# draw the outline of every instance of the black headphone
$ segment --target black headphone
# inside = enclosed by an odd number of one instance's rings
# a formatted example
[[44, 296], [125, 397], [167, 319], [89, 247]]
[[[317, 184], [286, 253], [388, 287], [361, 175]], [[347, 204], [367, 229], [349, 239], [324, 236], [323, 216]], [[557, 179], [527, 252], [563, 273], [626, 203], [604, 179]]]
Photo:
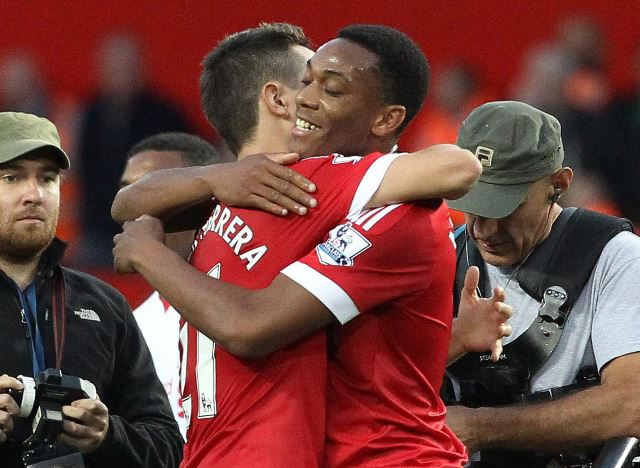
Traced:
[[554, 190], [553, 194], [550, 199], [550, 203], [553, 204], [557, 202], [564, 190], [558, 187], [555, 187]]

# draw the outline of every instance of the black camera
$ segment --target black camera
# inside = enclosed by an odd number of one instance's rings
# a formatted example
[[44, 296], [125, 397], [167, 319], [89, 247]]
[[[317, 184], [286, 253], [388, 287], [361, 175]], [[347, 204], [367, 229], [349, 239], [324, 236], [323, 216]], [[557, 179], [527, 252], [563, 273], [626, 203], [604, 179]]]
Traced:
[[61, 407], [79, 399], [90, 398], [96, 398], [96, 390], [94, 385], [90, 382], [74, 376], [63, 375], [61, 370], [51, 368], [38, 373], [37, 377], [17, 376], [24, 385], [24, 390], [10, 390], [9, 392], [19, 406], [18, 417], [32, 419], [31, 426], [32, 434], [25, 442], [27, 447], [39, 444], [53, 445], [62, 429], [63, 416]]

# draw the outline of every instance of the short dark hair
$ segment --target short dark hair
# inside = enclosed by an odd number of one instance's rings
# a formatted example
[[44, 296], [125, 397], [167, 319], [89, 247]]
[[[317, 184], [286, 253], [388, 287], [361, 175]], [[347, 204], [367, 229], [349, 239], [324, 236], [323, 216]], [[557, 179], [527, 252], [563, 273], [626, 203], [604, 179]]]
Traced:
[[146, 151], [172, 151], [180, 153], [186, 166], [204, 166], [223, 162], [219, 152], [207, 141], [195, 135], [179, 132], [168, 132], [153, 135], [145, 138], [132, 147], [127, 154], [127, 160], [139, 153]]
[[339, 31], [338, 37], [351, 41], [367, 49], [378, 57], [377, 69], [380, 74], [383, 91], [383, 102], [387, 104], [398, 104], [404, 106], [407, 114], [405, 120], [399, 128], [399, 134], [419, 111], [427, 94], [430, 78], [430, 68], [427, 60], [417, 44], [405, 34], [393, 28], [382, 25], [356, 24], [345, 27]]
[[204, 112], [207, 118], [225, 141], [229, 149], [235, 154], [254, 136], [258, 121], [258, 100], [261, 87], [269, 80], [277, 80], [293, 88], [297, 85], [298, 78], [305, 64], [298, 62], [291, 48], [296, 45], [310, 48], [310, 44], [301, 28], [287, 23], [264, 23], [256, 27], [239, 32], [226, 37], [204, 58], [200, 81], [201, 99]]

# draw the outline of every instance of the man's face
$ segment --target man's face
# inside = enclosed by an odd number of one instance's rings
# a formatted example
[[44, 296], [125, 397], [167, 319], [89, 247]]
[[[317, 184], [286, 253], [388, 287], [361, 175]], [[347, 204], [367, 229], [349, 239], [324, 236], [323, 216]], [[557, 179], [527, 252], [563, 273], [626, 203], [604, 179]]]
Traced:
[[[149, 173], [158, 170], [186, 167], [185, 161], [180, 152], [172, 151], [147, 150], [136, 154], [129, 158], [119, 184], [121, 189], [137, 181]], [[194, 231], [185, 231], [183, 232], [175, 232], [166, 234], [165, 242], [168, 247], [176, 252], [184, 258], [189, 254], [193, 240]]]
[[60, 201], [60, 168], [45, 148], [33, 152], [28, 155], [0, 165], [0, 257], [13, 262], [26, 261], [40, 254], [51, 242], [55, 234], [58, 220]]
[[293, 87], [289, 85], [292, 83], [280, 83], [280, 91], [283, 101], [287, 103], [288, 111], [285, 119], [278, 119], [281, 125], [276, 129], [272, 127], [269, 142], [269, 146], [264, 149], [270, 152], [286, 152], [290, 151], [292, 132], [292, 128], [295, 126], [297, 105], [296, 103], [297, 95], [301, 88], [307, 61], [314, 55], [314, 51], [301, 45], [296, 45], [292, 47], [292, 57], [291, 66], [298, 71], [298, 75], [293, 83]]
[[523, 202], [508, 216], [498, 219], [485, 218], [471, 214], [465, 213], [467, 228], [482, 257], [487, 263], [500, 267], [514, 266], [522, 262], [529, 253], [548, 233], [551, 205], [550, 200], [551, 188], [551, 182], [546, 178], [532, 184]]
[[182, 156], [179, 152], [173, 151], [166, 151], [148, 150], [133, 155], [127, 162], [120, 183], [120, 189], [137, 181], [145, 175], [155, 170], [176, 168], [185, 166]]
[[[282, 91], [285, 95], [286, 101], [294, 105], [293, 111], [288, 115], [291, 123], [295, 124], [296, 118], [296, 105], [297, 95], [302, 87], [302, 83], [306, 70], [306, 63], [314, 55], [314, 51], [306, 47], [299, 45], [294, 45], [292, 48], [292, 52], [293, 60], [292, 64], [299, 73], [294, 86], [282, 85]], [[286, 136], [288, 140], [291, 135], [289, 130]]]
[[380, 82], [374, 68], [378, 58], [366, 49], [350, 41], [343, 39], [335, 39], [322, 46], [308, 62], [297, 99], [298, 107], [297, 115], [298, 119], [292, 133], [292, 151], [297, 152], [304, 156], [322, 155], [336, 152], [348, 155], [359, 154], [371, 150], [368, 146], [372, 127], [382, 108]]

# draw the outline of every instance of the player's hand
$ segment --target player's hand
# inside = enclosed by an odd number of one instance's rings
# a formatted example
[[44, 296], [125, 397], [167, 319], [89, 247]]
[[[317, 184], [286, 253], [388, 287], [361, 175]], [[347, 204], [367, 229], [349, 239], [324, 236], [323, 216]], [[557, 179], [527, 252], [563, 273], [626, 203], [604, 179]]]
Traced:
[[59, 437], [58, 441], [76, 448], [81, 452], [87, 454], [95, 452], [104, 441], [107, 435], [109, 426], [109, 413], [107, 407], [98, 399], [82, 399], [71, 402], [71, 405], [63, 406], [62, 410], [65, 417], [62, 427], [62, 431]]
[[216, 198], [229, 205], [256, 208], [274, 214], [283, 216], [291, 212], [301, 215], [307, 214], [308, 208], [314, 208], [318, 202], [308, 193], [315, 191], [316, 187], [312, 182], [286, 165], [296, 162], [300, 157], [295, 153], [287, 153], [269, 154], [265, 153], [248, 156], [236, 162], [216, 165], [211, 167], [211, 192], [215, 194]]
[[493, 361], [497, 361], [502, 353], [502, 338], [511, 334], [512, 328], [507, 322], [513, 313], [512, 307], [504, 303], [505, 295], [503, 288], [495, 288], [492, 298], [482, 298], [478, 296], [477, 291], [480, 274], [477, 267], [471, 266], [467, 272], [461, 294], [459, 307], [455, 325], [456, 329], [456, 339], [462, 340], [464, 349], [468, 352], [479, 352], [491, 350], [491, 357]]
[[123, 232], [114, 236], [114, 247], [112, 251], [114, 259], [114, 266], [117, 273], [136, 273], [135, 263], [141, 253], [142, 247], [150, 242], [157, 241], [165, 244], [165, 236], [163, 224], [159, 219], [147, 215], [143, 215], [133, 221], [128, 221], [123, 224]]
[[8, 433], [12, 431], [14, 426], [13, 417], [17, 415], [19, 408], [15, 400], [10, 395], [6, 393], [8, 389], [22, 390], [24, 387], [22, 383], [18, 380], [5, 374], [0, 376], [0, 444], [6, 442]]

